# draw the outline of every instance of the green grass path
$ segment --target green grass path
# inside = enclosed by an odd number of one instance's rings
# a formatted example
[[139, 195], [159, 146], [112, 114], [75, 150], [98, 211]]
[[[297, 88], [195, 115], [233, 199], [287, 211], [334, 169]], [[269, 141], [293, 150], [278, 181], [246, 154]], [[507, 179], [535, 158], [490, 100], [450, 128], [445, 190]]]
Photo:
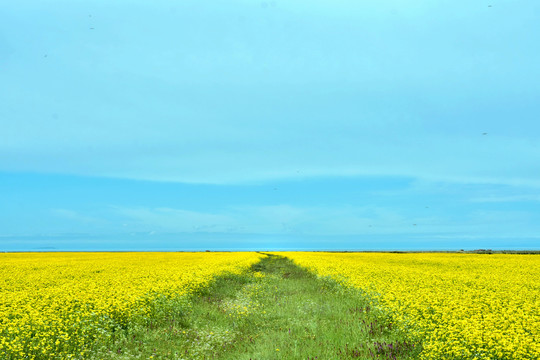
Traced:
[[218, 278], [213, 284], [192, 298], [182, 317], [166, 318], [159, 322], [130, 331], [116, 340], [113, 346], [109, 345], [96, 352], [96, 359], [220, 359], [239, 360], [256, 359], [260, 360], [283, 359], [415, 359], [420, 350], [420, 346], [416, 346], [394, 327], [386, 316], [370, 308], [367, 301], [357, 291], [345, 288], [331, 281], [320, 279], [286, 258], [270, 255], [253, 267], [251, 272], [241, 276], [226, 276]]

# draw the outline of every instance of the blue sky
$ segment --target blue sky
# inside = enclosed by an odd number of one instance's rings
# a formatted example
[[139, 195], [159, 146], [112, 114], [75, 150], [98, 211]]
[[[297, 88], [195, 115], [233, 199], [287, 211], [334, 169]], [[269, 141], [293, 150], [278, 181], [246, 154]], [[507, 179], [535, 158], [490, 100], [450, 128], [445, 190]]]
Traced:
[[1, 3], [0, 9], [0, 250], [65, 250], [340, 249], [368, 250], [429, 249], [540, 249], [540, 42], [540, 4], [536, 1], [329, 1], [22, 1]]

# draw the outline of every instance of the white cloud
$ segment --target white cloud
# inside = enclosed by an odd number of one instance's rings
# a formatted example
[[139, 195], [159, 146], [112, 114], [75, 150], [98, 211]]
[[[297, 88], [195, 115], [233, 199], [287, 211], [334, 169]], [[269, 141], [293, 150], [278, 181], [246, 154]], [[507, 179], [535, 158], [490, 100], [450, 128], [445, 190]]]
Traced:
[[534, 195], [528, 194], [526, 195], [521, 195], [499, 196], [495, 196], [477, 197], [470, 200], [471, 202], [486, 203], [495, 203], [518, 202], [540, 202], [540, 195]]
[[130, 230], [137, 231], [186, 232], [200, 232], [262, 234], [342, 235], [373, 234], [394, 234], [416, 232], [422, 233], [446, 231], [455, 232], [454, 224], [448, 224], [442, 219], [435, 216], [429, 217], [411, 217], [394, 210], [377, 207], [355, 207], [351, 206], [329, 207], [307, 207], [286, 205], [269, 206], [239, 206], [226, 209], [219, 213], [165, 208], [148, 208], [110, 207], [114, 215], [120, 217], [120, 222], [126, 222]]
[[50, 211], [53, 215], [64, 219], [77, 221], [78, 222], [90, 224], [93, 223], [103, 223], [104, 220], [93, 216], [89, 216], [73, 210], [67, 209], [63, 209], [57, 208], [59, 209], [51, 209]]
[[124, 224], [132, 230], [143, 231], [147, 229], [152, 229], [149, 231], [156, 231], [197, 232], [197, 231], [216, 232], [227, 232], [235, 223], [234, 219], [228, 215], [169, 208], [148, 208], [138, 207], [134, 208], [126, 207], [116, 207], [111, 207], [112, 212], [117, 216], [121, 217]]

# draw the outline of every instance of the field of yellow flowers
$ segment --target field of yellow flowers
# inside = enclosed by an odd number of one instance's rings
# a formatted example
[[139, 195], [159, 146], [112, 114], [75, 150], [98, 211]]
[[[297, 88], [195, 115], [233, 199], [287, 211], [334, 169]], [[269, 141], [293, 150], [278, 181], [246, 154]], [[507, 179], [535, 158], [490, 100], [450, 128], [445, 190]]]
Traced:
[[225, 273], [240, 273], [258, 261], [262, 255], [254, 253], [17, 253], [13, 254], [0, 254], [0, 359], [68, 358], [85, 358], [90, 346], [95, 339], [110, 336], [116, 329], [128, 327], [132, 321], [154, 315], [160, 304], [167, 300], [182, 300], [183, 296], [209, 283], [214, 276]]
[[375, 305], [391, 313], [398, 325], [423, 342], [421, 359], [540, 359], [540, 257], [536, 255], [497, 255], [420, 253], [414, 254], [367, 253], [278, 253], [292, 259], [298, 264], [308, 268], [321, 276], [329, 276], [347, 285], [361, 289], [374, 300]]

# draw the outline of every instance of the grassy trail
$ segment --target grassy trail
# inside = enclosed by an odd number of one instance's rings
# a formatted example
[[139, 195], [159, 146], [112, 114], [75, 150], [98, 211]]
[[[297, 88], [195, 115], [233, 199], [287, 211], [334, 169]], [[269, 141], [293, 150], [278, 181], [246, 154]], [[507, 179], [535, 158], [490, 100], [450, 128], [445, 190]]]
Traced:
[[415, 359], [421, 348], [416, 346], [394, 328], [388, 318], [370, 308], [366, 300], [356, 291], [348, 290], [333, 282], [319, 279], [286, 258], [270, 255], [252, 267], [253, 272], [240, 276], [224, 276], [192, 298], [189, 307], [182, 317], [169, 318], [137, 329], [118, 337], [113, 346], [106, 346], [96, 351], [96, 359], [216, 359], [241, 360], [256, 359], [260, 360], [283, 359]]

